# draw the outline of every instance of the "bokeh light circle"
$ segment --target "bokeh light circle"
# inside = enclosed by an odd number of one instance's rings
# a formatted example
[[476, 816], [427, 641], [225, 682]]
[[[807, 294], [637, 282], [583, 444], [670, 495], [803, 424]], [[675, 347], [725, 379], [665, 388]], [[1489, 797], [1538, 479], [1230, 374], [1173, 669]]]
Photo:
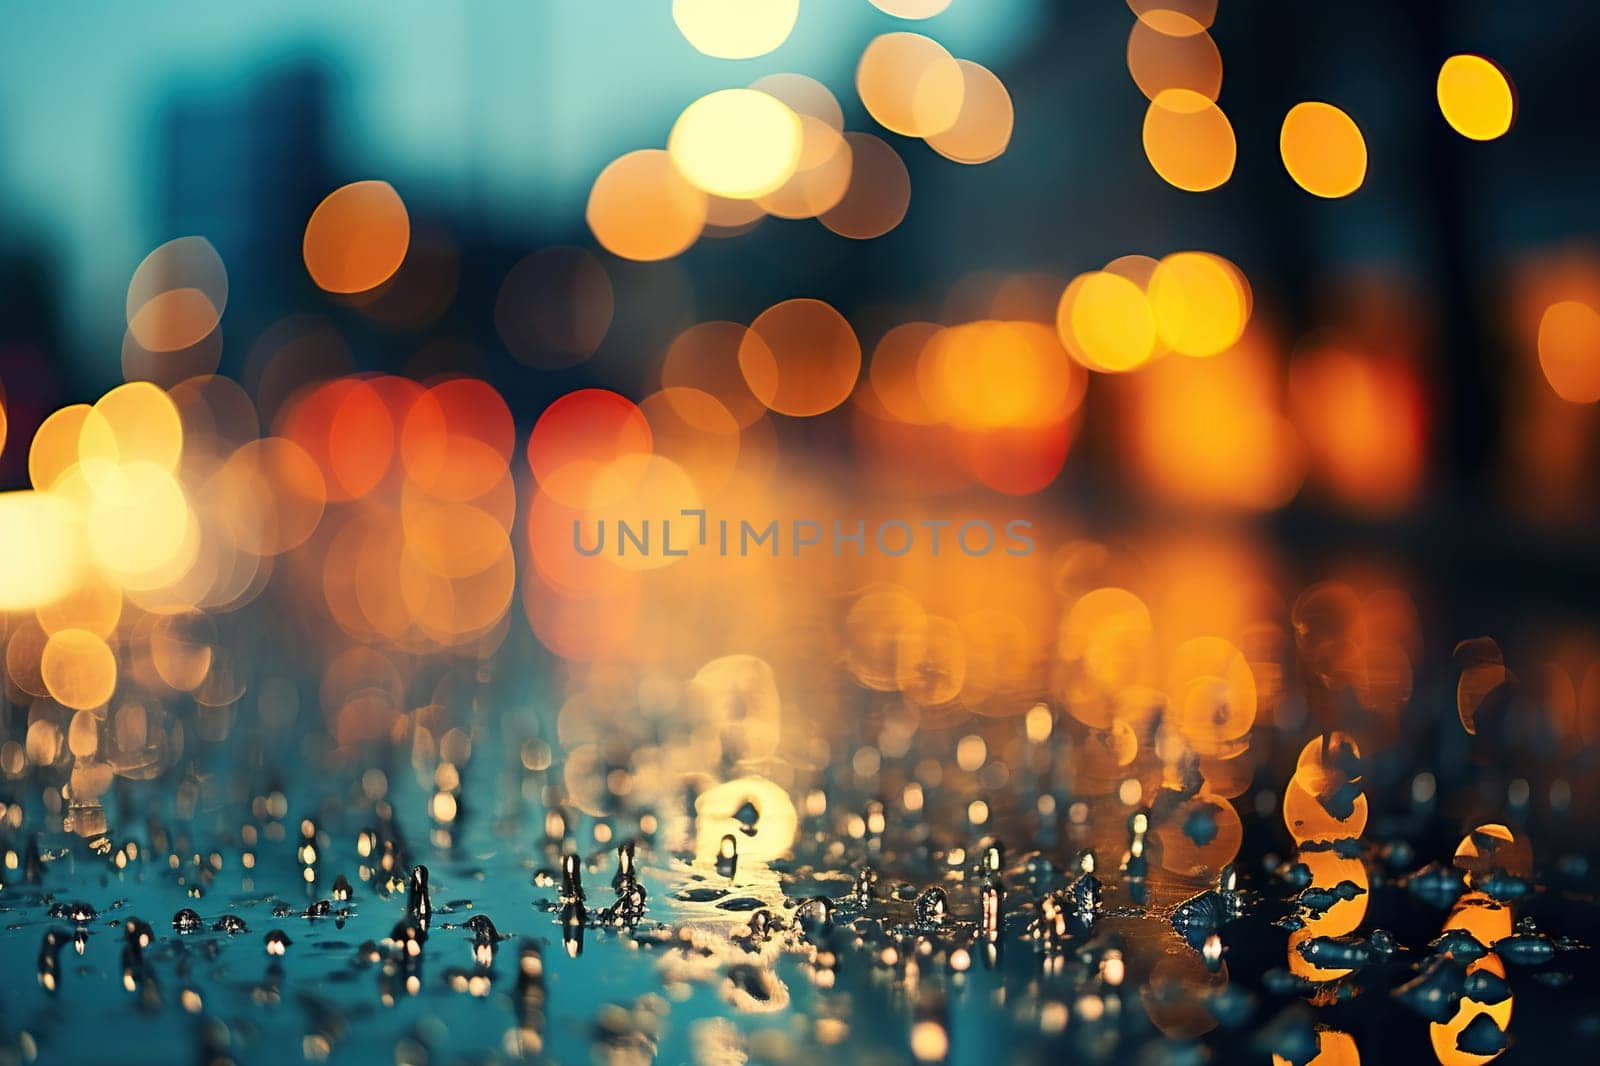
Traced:
[[1367, 149], [1360, 130], [1348, 114], [1331, 104], [1315, 101], [1296, 104], [1286, 115], [1280, 134], [1280, 150], [1285, 167], [1295, 182], [1308, 192], [1323, 198], [1342, 198], [1355, 192], [1364, 181], [1367, 168]]
[[929, 134], [926, 138], [928, 145], [941, 155], [955, 162], [974, 165], [991, 161], [1005, 152], [1013, 133], [1014, 111], [1011, 96], [1000, 78], [987, 68], [972, 61], [962, 59], [957, 61], [963, 76], [963, 98], [957, 117], [947, 129]]
[[86, 478], [93, 487], [101, 486], [109, 470], [119, 465], [140, 461], [148, 462], [168, 471], [176, 471], [182, 455], [183, 443], [182, 421], [176, 406], [164, 390], [150, 382], [132, 382], [109, 391], [85, 414], [78, 438], [78, 460]]
[[365, 293], [387, 282], [401, 266], [410, 244], [411, 226], [405, 205], [395, 188], [385, 181], [367, 180], [347, 184], [329, 194], [314, 211], [307, 224], [303, 244], [304, 263], [315, 284], [329, 292], [341, 294]]
[[751, 59], [772, 52], [787, 40], [796, 22], [801, 0], [672, 0], [672, 17], [680, 32], [696, 50], [710, 57], [731, 60]]
[[[1160, 22], [1138, 19], [1130, 32], [1127, 50], [1127, 63], [1130, 74], [1147, 99], [1154, 100], [1163, 92], [1176, 89], [1191, 91], [1212, 101], [1217, 100], [1221, 90], [1223, 67], [1219, 50], [1210, 36], [1200, 24], [1181, 12], [1165, 11]], [[1171, 32], [1179, 27], [1189, 32]]]
[[1546, 309], [1540, 321], [1537, 338], [1537, 346], [1540, 366], [1549, 385], [1561, 398], [1573, 403], [1594, 403], [1600, 400], [1600, 313], [1583, 302], [1568, 300], [1554, 303]]
[[856, 85], [863, 104], [876, 122], [893, 132], [912, 137], [926, 137], [949, 130], [960, 116], [966, 81], [961, 67], [944, 47], [929, 37], [909, 32], [893, 32], [878, 36], [865, 48], [856, 71]]
[[52, 697], [64, 706], [80, 710], [94, 709], [106, 705], [115, 690], [117, 675], [116, 659], [106, 642], [94, 633], [79, 629], [65, 629], [52, 634], [44, 648], [40, 663], [40, 674]]
[[643, 149], [628, 153], [609, 164], [595, 179], [587, 204], [585, 217], [598, 243], [614, 254], [627, 259], [653, 261], [669, 258], [683, 252], [695, 242], [707, 222], [708, 201], [705, 193], [688, 181], [680, 172], [664, 149]]
[[592, 388], [574, 391], [559, 398], [540, 415], [527, 442], [527, 460], [534, 476], [545, 493], [568, 507], [582, 506], [588, 500], [591, 481], [599, 469], [624, 457], [653, 454], [653, 439], [649, 421], [633, 402], [613, 391]]
[[1149, 361], [1154, 352], [1157, 337], [1155, 318], [1146, 294], [1135, 283], [1120, 275], [1103, 270], [1081, 275], [1064, 291], [1058, 311], [1057, 325], [1063, 344], [1093, 370], [1120, 372], [1133, 369]]
[[803, 134], [799, 116], [778, 98], [754, 89], [723, 89], [698, 98], [682, 111], [669, 136], [667, 149], [672, 161], [686, 180], [706, 193], [733, 199], [755, 199], [776, 191], [793, 175], [800, 161]]
[[943, 12], [950, 6], [953, 0], [871, 0], [873, 5], [888, 14], [902, 19], [917, 20], [930, 18]]
[[1511, 127], [1515, 113], [1515, 98], [1509, 79], [1495, 63], [1479, 55], [1459, 54], [1446, 59], [1438, 75], [1436, 93], [1441, 113], [1449, 125], [1463, 136], [1476, 141], [1493, 140], [1505, 134]]
[[698, 389], [715, 397], [743, 428], [761, 419], [767, 409], [749, 390], [739, 366], [739, 351], [743, 343], [761, 344], [759, 337], [751, 338], [747, 327], [738, 323], [723, 321], [709, 321], [690, 326], [677, 336], [668, 348], [662, 363], [661, 383], [664, 388], [683, 387]]
[[1237, 145], [1233, 129], [1226, 116], [1213, 100], [1191, 89], [1175, 88], [1160, 92], [1149, 104], [1143, 126], [1142, 139], [1146, 155], [1152, 167], [1163, 180], [1177, 188], [1193, 192], [1208, 191], [1225, 183], [1232, 176], [1237, 154]]
[[127, 325], [131, 335], [143, 349], [158, 353], [175, 352], [198, 344], [216, 329], [228, 299], [228, 279], [224, 263], [213, 245], [203, 237], [191, 236], [171, 240], [152, 251], [135, 270], [129, 284], [126, 302]]
[[751, 392], [771, 411], [797, 417], [813, 416], [835, 408], [849, 396], [861, 368], [861, 349], [853, 329], [840, 313], [824, 301], [803, 298], [784, 301], [766, 310], [751, 324], [750, 333], [762, 343], [756, 343], [747, 336], [739, 351], [739, 364]]
[[1232, 346], [1242, 334], [1248, 317], [1248, 302], [1236, 269], [1218, 257], [1202, 252], [1180, 252], [1163, 258], [1156, 266], [1148, 286], [1148, 296], [1161, 342], [1176, 353], [1197, 357], [1213, 356]]
[[851, 153], [851, 175], [848, 187], [838, 203], [818, 217], [823, 225], [835, 233], [852, 239], [863, 240], [875, 238], [891, 231], [904, 219], [910, 203], [911, 191], [909, 172], [896, 150], [883, 140], [870, 134], [852, 132], [844, 135]]

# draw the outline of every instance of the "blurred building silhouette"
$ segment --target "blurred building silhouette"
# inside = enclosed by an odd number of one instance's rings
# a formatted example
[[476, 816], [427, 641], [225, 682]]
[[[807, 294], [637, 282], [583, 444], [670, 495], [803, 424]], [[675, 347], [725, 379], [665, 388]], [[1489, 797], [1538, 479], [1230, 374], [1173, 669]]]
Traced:
[[228, 267], [230, 300], [225, 319], [224, 370], [238, 370], [253, 338], [275, 319], [301, 306], [314, 291], [300, 263], [305, 219], [337, 181], [331, 159], [329, 126], [332, 120], [332, 67], [309, 55], [269, 66], [267, 75], [220, 94], [192, 86], [175, 86], [161, 108], [155, 133], [155, 165], [150, 198], [154, 206], [151, 247], [178, 235], [202, 234], [214, 244]]
[[42, 419], [59, 405], [62, 392], [62, 367], [58, 357], [60, 341], [59, 279], [43, 247], [5, 224], [11, 216], [0, 206], [0, 396], [7, 428], [0, 453], [0, 491], [27, 486], [27, 445]]

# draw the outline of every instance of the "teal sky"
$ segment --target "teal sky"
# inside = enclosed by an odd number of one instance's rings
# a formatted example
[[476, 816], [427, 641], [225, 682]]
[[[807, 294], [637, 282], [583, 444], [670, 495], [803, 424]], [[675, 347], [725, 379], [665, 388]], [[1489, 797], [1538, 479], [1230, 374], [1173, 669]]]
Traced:
[[323, 58], [336, 73], [333, 151], [341, 171], [426, 189], [433, 207], [533, 236], [545, 222], [579, 218], [590, 180], [613, 156], [637, 147], [661, 146], [678, 111], [698, 95], [786, 69], [821, 79], [842, 100], [851, 127], [873, 129], [853, 91], [853, 69], [862, 47], [876, 33], [902, 28], [933, 35], [954, 53], [1001, 69], [1029, 37], [1046, 0], [955, 0], [944, 14], [918, 23], [892, 19], [863, 0], [802, 0], [798, 23], [788, 42], [767, 56], [735, 63], [701, 56], [676, 32], [669, 0], [338, 0], [274, 0], [270, 3], [163, 0], [152, 2], [13, 0], [5, 4], [7, 31], [0, 47], [0, 231], [42, 242], [54, 252], [66, 289], [69, 344], [117, 352], [125, 287], [134, 265], [155, 245], [182, 234], [154, 232], [153, 168], [147, 154], [161, 109], [176, 94], [236, 92], [285, 59], [307, 55]]

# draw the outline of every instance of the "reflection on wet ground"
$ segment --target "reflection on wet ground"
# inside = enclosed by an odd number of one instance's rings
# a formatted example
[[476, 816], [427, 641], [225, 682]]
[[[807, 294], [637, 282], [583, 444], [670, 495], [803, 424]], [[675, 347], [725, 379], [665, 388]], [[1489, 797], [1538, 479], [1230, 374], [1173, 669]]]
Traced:
[[[817, 1062], [832, 1058], [982, 1062], [1003, 1046], [1010, 1061], [1179, 1061], [1266, 1059], [1294, 1064], [1438, 1060], [1451, 1065], [1569, 1045], [1596, 1026], [1593, 963], [1583, 941], [1597, 924], [1582, 855], [1537, 853], [1527, 834], [1493, 821], [1469, 826], [1440, 851], [1435, 778], [1418, 773], [1404, 802], [1371, 817], [1372, 762], [1346, 733], [1318, 734], [1301, 749], [1280, 801], [1263, 781], [1241, 810], [1181, 776], [1140, 797], [1079, 797], [1052, 782], [1086, 738], [1047, 709], [1016, 720], [1010, 785], [973, 802], [911, 780], [870, 795], [850, 781], [808, 790], [799, 800], [757, 774], [685, 790], [659, 811], [595, 816], [559, 803], [538, 814], [523, 798], [523, 757], [466, 781], [438, 761], [429, 780], [453, 779], [454, 790], [422, 791], [411, 774], [365, 803], [359, 779], [338, 802], [307, 803], [323, 783], [304, 778], [250, 799], [241, 822], [218, 781], [198, 782], [206, 801], [184, 814], [125, 789], [109, 797], [106, 833], [90, 841], [39, 831], [39, 816], [9, 806], [0, 958], [13, 979], [4, 992], [4, 1041], [26, 1060], [393, 1061]], [[969, 738], [918, 736], [897, 761], [913, 765], [953, 740], [957, 764], [978, 762]], [[467, 797], [500, 804], [471, 817]]]

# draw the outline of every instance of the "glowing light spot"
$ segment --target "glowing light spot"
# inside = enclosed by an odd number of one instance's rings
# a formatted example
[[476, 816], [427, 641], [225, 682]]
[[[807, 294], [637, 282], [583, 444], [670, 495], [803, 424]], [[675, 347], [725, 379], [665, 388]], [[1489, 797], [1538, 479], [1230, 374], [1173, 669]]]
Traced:
[[1201, 252], [1180, 252], [1166, 257], [1157, 264], [1148, 287], [1149, 299], [1160, 341], [1170, 349], [1181, 354], [1198, 357], [1213, 356], [1232, 346], [1242, 334], [1248, 317], [1247, 294], [1236, 268], [1218, 257]]
[[793, 73], [778, 73], [765, 76], [751, 83], [749, 88], [770, 94], [786, 104], [798, 114], [819, 119], [836, 131], [843, 132], [844, 120], [841, 107], [832, 92], [820, 82], [807, 76]]
[[143, 348], [153, 352], [173, 352], [196, 345], [215, 330], [228, 298], [228, 281], [225, 267], [214, 247], [203, 237], [194, 236], [175, 239], [153, 250], [134, 271], [127, 293], [126, 312], [129, 331]]
[[1369, 812], [1368, 802], [1364, 794], [1358, 792], [1351, 803], [1334, 812], [1302, 785], [1297, 773], [1285, 790], [1282, 811], [1285, 826], [1297, 843], [1357, 838], [1366, 828]]
[[283, 435], [305, 449], [320, 465], [330, 500], [346, 500], [362, 497], [373, 491], [384, 478], [390, 468], [395, 449], [396, 424], [383, 395], [368, 380], [339, 377], [304, 394], [290, 410], [283, 423]]
[[[1236, 857], [1243, 838], [1242, 822], [1234, 808], [1226, 799], [1202, 791], [1180, 804], [1170, 817], [1160, 820], [1155, 827], [1155, 835], [1161, 844], [1159, 854], [1162, 868], [1186, 878], [1215, 879], [1221, 868]], [[1195, 832], [1196, 826], [1204, 826], [1203, 832]]]
[[52, 697], [64, 706], [79, 710], [87, 710], [103, 706], [110, 698], [115, 688], [117, 676], [116, 662], [112, 651], [100, 637], [86, 630], [66, 629], [51, 635], [44, 648], [40, 664], [40, 674]]
[[821, 119], [803, 114], [801, 121], [803, 135], [799, 165], [780, 188], [756, 200], [760, 207], [775, 217], [794, 219], [815, 217], [833, 208], [842, 200], [850, 184], [852, 160], [849, 142], [836, 130]]
[[1441, 113], [1450, 126], [1465, 137], [1478, 141], [1493, 140], [1505, 134], [1513, 122], [1515, 107], [1513, 90], [1504, 72], [1490, 60], [1478, 55], [1458, 54], [1447, 59], [1441, 67], [1436, 88]]
[[[913, 1057], [920, 1062], [941, 1062], [946, 1059], [950, 1046], [949, 1032], [940, 1022], [926, 1019], [917, 1022], [912, 1026], [910, 1034], [910, 1047]], [[881, 5], [889, 0], [874, 0]]]
[[929, 614], [924, 623], [900, 635], [895, 648], [896, 686], [907, 699], [922, 707], [936, 707], [950, 702], [960, 693], [966, 678], [966, 651], [964, 638], [958, 626], [950, 619]]
[[700, 495], [709, 496], [727, 484], [736, 469], [740, 448], [740, 427], [732, 415], [715, 397], [696, 388], [669, 387], [644, 399], [638, 407], [649, 423], [655, 453], [676, 463], [692, 478]]
[[0, 493], [0, 558], [6, 561], [0, 568], [0, 610], [7, 611], [30, 609], [48, 605], [72, 591], [84, 567], [81, 517], [67, 500], [48, 493], [24, 491]]
[[965, 429], [1001, 429], [1056, 425], [1081, 403], [1087, 375], [1070, 359], [1052, 330], [1039, 323], [983, 320], [942, 330], [921, 349], [917, 371], [921, 397], [940, 420]]
[[[1509, 1027], [1513, 1011], [1515, 996], [1509, 995], [1498, 1003], [1488, 1005], [1467, 997], [1461, 1000], [1452, 1018], [1445, 1022], [1430, 1022], [1429, 1029], [1430, 1041], [1441, 1066], [1485, 1066], [1503, 1053], [1504, 1048], [1489, 1055], [1475, 1054], [1460, 1050], [1459, 1043], [1462, 1032], [1478, 1015], [1486, 1015], [1503, 1032]], [[1497, 954], [1490, 953], [1468, 964], [1466, 969], [1469, 974], [1480, 971], [1487, 971], [1501, 978], [1506, 976], [1505, 966]]]
[[78, 441], [78, 460], [90, 485], [98, 489], [112, 468], [134, 462], [147, 462], [168, 471], [176, 470], [182, 454], [183, 440], [182, 422], [175, 404], [161, 388], [148, 382], [133, 382], [116, 388], [107, 393], [85, 414]]
[[1577, 301], [1561, 301], [1548, 306], [1540, 320], [1537, 341], [1540, 366], [1549, 385], [1561, 398], [1573, 403], [1593, 403], [1600, 399], [1600, 313], [1588, 305]]
[[1297, 759], [1294, 781], [1319, 800], [1332, 798], [1349, 784], [1362, 782], [1361, 753], [1355, 740], [1346, 733], [1336, 731], [1313, 738], [1304, 745]]
[[28, 464], [30, 481], [36, 490], [44, 491], [54, 488], [61, 479], [78, 464], [79, 444], [84, 423], [91, 409], [88, 404], [74, 404], [57, 410], [44, 419], [35, 434], [30, 446]]
[[918, 20], [930, 18], [941, 13], [949, 7], [953, 0], [871, 0], [872, 5], [890, 15], [907, 20]]
[[454, 378], [436, 384], [419, 396], [407, 415], [401, 431], [401, 455], [408, 477], [420, 488], [441, 498], [462, 501], [471, 500], [495, 488], [503, 479], [516, 446], [515, 424], [503, 399], [493, 387], [478, 379]]
[[724, 756], [738, 760], [770, 758], [777, 749], [780, 739], [781, 701], [774, 671], [764, 660], [751, 655], [738, 654], [718, 658], [701, 667], [690, 681], [686, 692], [688, 707], [695, 721], [713, 730], [722, 744]]
[[385, 181], [370, 180], [351, 183], [333, 191], [318, 206], [307, 223], [303, 245], [304, 260], [312, 280], [325, 291], [342, 294], [362, 293], [376, 288], [390, 279], [403, 263], [410, 243], [411, 227], [406, 208], [397, 191]]
[[39, 607], [36, 611], [38, 622], [46, 633], [53, 633], [66, 629], [80, 629], [89, 631], [103, 638], [109, 638], [122, 614], [123, 598], [121, 589], [98, 572], [89, 572], [84, 574], [74, 587], [65, 595], [51, 603]]
[[510, 550], [507, 532], [492, 514], [471, 504], [438, 500], [417, 492], [409, 492], [403, 498], [401, 513], [407, 553], [431, 573], [450, 579], [466, 578], [484, 572]]
[[797, 417], [816, 416], [837, 406], [850, 396], [861, 366], [861, 347], [849, 323], [829, 304], [815, 299], [792, 299], [767, 308], [752, 324], [749, 331], [763, 343], [752, 343], [748, 336], [739, 349], [739, 364], [752, 394], [772, 411]]
[[550, 405], [538, 418], [527, 443], [527, 459], [534, 476], [545, 493], [567, 506], [579, 506], [587, 500], [590, 480], [598, 469], [626, 456], [647, 456], [653, 453], [653, 440], [649, 421], [633, 402], [614, 392], [600, 389], [584, 389], [566, 394]]
[[586, 210], [586, 220], [599, 243], [609, 251], [624, 258], [643, 261], [656, 261], [678, 255], [693, 244], [706, 224], [708, 205], [706, 194], [688, 181], [679, 171], [666, 151], [658, 149], [643, 149], [626, 154], [611, 163], [600, 173], [591, 189]]
[[1156, 325], [1149, 300], [1139, 286], [1119, 275], [1106, 272], [1093, 272], [1079, 277], [1064, 292], [1058, 309], [1057, 330], [1068, 351], [1078, 356], [1090, 369], [1113, 372], [1130, 370], [1148, 361], [1155, 351]]
[[[1063, 623], [1058, 650], [1063, 660], [1078, 671], [1089, 684], [1104, 692], [1115, 692], [1134, 682], [1144, 671], [1153, 634], [1153, 623], [1148, 609], [1136, 595], [1119, 587], [1105, 587], [1088, 592], [1077, 600]], [[1107, 728], [1110, 719], [1084, 716], [1088, 706], [1074, 702], [1068, 708], [1075, 717], [1096, 728]]]
[[1281, 383], [1278, 356], [1247, 332], [1238, 345], [1209, 359], [1164, 358], [1139, 375], [1126, 428], [1128, 450], [1142, 478], [1161, 495], [1193, 505], [1254, 509], [1279, 507], [1295, 494], [1305, 473], [1301, 441], [1278, 408]]
[[852, 132], [844, 135], [851, 154], [851, 175], [848, 188], [839, 203], [818, 217], [824, 226], [841, 236], [862, 240], [876, 238], [895, 228], [905, 216], [910, 204], [911, 192], [909, 173], [898, 153], [887, 143], [871, 134]]
[[[739, 367], [739, 351], [749, 332], [746, 326], [733, 322], [711, 321], [694, 325], [680, 333], [668, 348], [661, 368], [661, 383], [664, 388], [683, 387], [697, 389], [715, 397], [744, 429], [763, 417], [767, 408], [750, 393]], [[765, 343], [756, 338], [751, 343]]]
[[215, 624], [207, 614], [197, 611], [157, 615], [150, 637], [150, 652], [156, 671], [163, 681], [177, 691], [192, 692], [205, 681], [213, 662], [217, 635]]
[[[1127, 63], [1130, 74], [1146, 98], [1154, 101], [1161, 93], [1171, 90], [1187, 90], [1212, 101], [1216, 101], [1221, 89], [1223, 69], [1220, 53], [1211, 37], [1200, 24], [1181, 12], [1163, 10], [1158, 21], [1137, 20], [1130, 32], [1127, 50]], [[1188, 32], [1174, 32], [1177, 28]]]
[[799, 9], [799, 0], [673, 0], [672, 16], [680, 32], [697, 51], [715, 58], [737, 60], [754, 58], [771, 52], [784, 43], [794, 27]]
[[[788, 793], [780, 786], [762, 777], [750, 775], [717, 785], [700, 794], [695, 800], [696, 854], [697, 861], [712, 862], [719, 853], [723, 837], [733, 833], [737, 841], [740, 863], [768, 862], [783, 856], [792, 846], [798, 827], [798, 815]], [[739, 817], [748, 811], [756, 812], [755, 824], [749, 825]]]
[[1218, 0], [1128, 0], [1128, 7], [1138, 18], [1164, 34], [1179, 36], [1209, 29], [1215, 18]]
[[1053, 731], [1054, 723], [1054, 717], [1048, 705], [1041, 703], [1034, 706], [1027, 712], [1025, 720], [1025, 729], [1029, 741], [1033, 743], [1042, 743], [1049, 739]]
[[869, 371], [869, 380], [875, 397], [886, 413], [899, 421], [915, 425], [928, 425], [940, 420], [924, 399], [918, 380], [919, 363], [928, 344], [942, 333], [942, 328], [934, 323], [922, 322], [907, 322], [894, 327], [883, 336], [874, 350]]
[[865, 48], [856, 72], [857, 89], [863, 104], [875, 120], [890, 131], [913, 137], [926, 137], [949, 130], [958, 120], [964, 96], [965, 78], [961, 67], [944, 47], [926, 36], [905, 31], [879, 35]]
[[1290, 110], [1284, 121], [1280, 136], [1280, 149], [1285, 167], [1295, 182], [1308, 192], [1323, 198], [1341, 198], [1355, 192], [1363, 183], [1367, 167], [1367, 150], [1363, 136], [1354, 121], [1338, 107], [1322, 102], [1303, 102]]
[[949, 128], [926, 136], [928, 145], [945, 158], [964, 164], [981, 164], [999, 157], [1009, 145], [1014, 123], [1014, 110], [1010, 95], [1000, 78], [982, 65], [964, 59], [957, 62], [963, 76], [963, 98], [957, 118]]
[[100, 484], [95, 486], [87, 517], [88, 544], [97, 564], [125, 586], [150, 589], [179, 577], [185, 567], [176, 568], [190, 539], [192, 516], [183, 488], [169, 471], [151, 462], [137, 461], [109, 469]]
[[1257, 690], [1253, 673], [1243, 655], [1233, 644], [1219, 637], [1203, 636], [1187, 640], [1173, 652], [1169, 673], [1169, 692], [1174, 700], [1178, 725], [1191, 747], [1202, 756], [1220, 756], [1229, 753], [1231, 743], [1246, 735], [1255, 721], [1257, 709]]
[[327, 501], [326, 487], [316, 462], [302, 447], [283, 437], [268, 437], [245, 444], [233, 453], [202, 490], [234, 544], [243, 551], [259, 556], [276, 555], [301, 545], [316, 530]]
[[704, 235], [715, 238], [726, 238], [746, 233], [753, 229], [767, 216], [759, 201], [735, 199], [716, 196], [707, 196], [707, 213]]
[[1217, 188], [1231, 178], [1236, 160], [1237, 148], [1234, 132], [1226, 116], [1212, 100], [1194, 90], [1180, 88], [1161, 91], [1147, 108], [1142, 134], [1143, 144], [1149, 163], [1161, 178], [1176, 188], [1196, 192]]
[[[1513, 876], [1526, 878], [1532, 876], [1533, 852], [1527, 835], [1519, 837], [1506, 825], [1499, 823], [1477, 824], [1460, 842], [1452, 861], [1453, 866], [1477, 877], [1485, 876], [1493, 870], [1499, 869]], [[1464, 911], [1469, 906], [1492, 909], [1504, 923], [1504, 935], [1510, 935], [1510, 915], [1508, 909], [1480, 893], [1469, 893], [1457, 902], [1457, 912]]]
[[734, 199], [754, 199], [772, 193], [785, 183], [799, 165], [803, 136], [799, 115], [776, 97], [753, 89], [725, 89], [705, 95], [683, 109], [668, 138], [668, 154], [684, 178], [704, 192]]

